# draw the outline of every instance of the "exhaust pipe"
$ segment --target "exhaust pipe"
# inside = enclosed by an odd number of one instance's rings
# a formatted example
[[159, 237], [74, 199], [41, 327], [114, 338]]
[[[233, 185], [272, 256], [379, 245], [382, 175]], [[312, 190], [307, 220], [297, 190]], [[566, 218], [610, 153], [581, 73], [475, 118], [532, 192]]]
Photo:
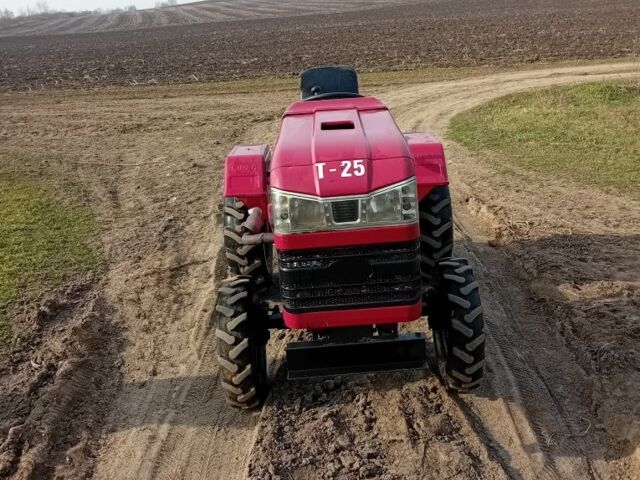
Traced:
[[274, 243], [274, 235], [270, 232], [261, 232], [264, 224], [264, 221], [262, 217], [262, 210], [258, 207], [254, 207], [249, 210], [249, 214], [246, 220], [240, 226], [248, 232], [242, 235], [239, 243], [246, 245], [269, 244]]

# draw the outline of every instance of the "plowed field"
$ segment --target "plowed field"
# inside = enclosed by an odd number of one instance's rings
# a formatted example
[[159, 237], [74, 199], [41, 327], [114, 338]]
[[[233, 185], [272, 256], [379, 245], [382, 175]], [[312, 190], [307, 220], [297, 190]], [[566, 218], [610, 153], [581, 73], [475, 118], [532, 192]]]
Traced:
[[[337, 13], [287, 16], [286, 8], [275, 18], [263, 18], [275, 13], [268, 8], [251, 19], [139, 29], [134, 25], [125, 30], [101, 32], [99, 27], [86, 28], [92, 33], [50, 35], [57, 30], [44, 28], [37, 35], [0, 37], [0, 88], [29, 89], [60, 87], [180, 83], [265, 75], [292, 75], [311, 65], [327, 63], [345, 63], [362, 69], [402, 69], [424, 66], [504, 65], [563, 59], [589, 59], [633, 56], [639, 53], [640, 3], [634, 0], [568, 0], [560, 2], [552, 0], [432, 0], [420, 3], [404, 3], [365, 10]], [[0, 34], [11, 35], [12, 29], [0, 26]], [[331, 2], [326, 12], [337, 6]]]
[[210, 0], [157, 9], [140, 10], [131, 12], [117, 12], [102, 14], [60, 12], [45, 16], [33, 16], [0, 23], [0, 36], [11, 36], [57, 34], [90, 33], [119, 30], [129, 30], [168, 26], [186, 25], [260, 18], [264, 19], [365, 10], [387, 5], [411, 3], [411, 0], [351, 0], [347, 2], [336, 0]]

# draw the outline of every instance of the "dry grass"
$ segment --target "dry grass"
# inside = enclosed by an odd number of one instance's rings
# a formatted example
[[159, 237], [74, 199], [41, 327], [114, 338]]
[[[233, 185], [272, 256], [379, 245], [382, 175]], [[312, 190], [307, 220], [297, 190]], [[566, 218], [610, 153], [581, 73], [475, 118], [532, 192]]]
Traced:
[[475, 152], [491, 152], [486, 157], [498, 167], [507, 167], [512, 164], [538, 173], [542, 176], [558, 177], [640, 198], [640, 136], [637, 129], [640, 124], [640, 85], [636, 82], [601, 83], [558, 87], [507, 96], [457, 116], [450, 123], [450, 136]]
[[0, 174], [0, 210], [2, 218], [0, 225], [0, 348], [10, 336], [10, 321], [7, 316], [8, 306], [19, 298], [33, 298], [77, 272], [90, 270], [98, 264], [100, 257], [91, 243], [94, 229], [93, 221], [87, 209], [74, 202], [67, 188], [64, 193], [53, 190], [42, 182], [14, 175]]

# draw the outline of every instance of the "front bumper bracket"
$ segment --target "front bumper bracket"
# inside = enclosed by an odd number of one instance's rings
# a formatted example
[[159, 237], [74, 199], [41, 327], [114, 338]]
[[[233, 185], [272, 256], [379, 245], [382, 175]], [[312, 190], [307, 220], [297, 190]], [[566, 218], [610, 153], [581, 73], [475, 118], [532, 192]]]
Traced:
[[404, 334], [364, 338], [360, 340], [345, 342], [315, 341], [296, 342], [288, 345], [285, 350], [286, 355], [289, 379], [301, 379], [319, 377], [383, 371], [418, 369], [427, 369], [426, 338], [423, 333], [402, 333]]

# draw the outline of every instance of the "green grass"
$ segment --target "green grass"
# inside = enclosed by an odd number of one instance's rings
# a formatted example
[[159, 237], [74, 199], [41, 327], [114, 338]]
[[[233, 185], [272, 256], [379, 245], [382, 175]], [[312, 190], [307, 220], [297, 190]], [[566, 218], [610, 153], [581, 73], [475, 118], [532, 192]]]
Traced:
[[580, 183], [640, 198], [640, 82], [613, 83], [595, 83], [558, 87], [506, 96], [454, 117], [450, 125], [449, 136], [475, 152], [493, 152], [487, 158], [499, 167], [508, 167], [512, 164], [545, 176], [565, 178]]
[[12, 331], [7, 314], [10, 304], [21, 298], [34, 298], [49, 288], [54, 287], [74, 273], [91, 270], [99, 263], [99, 255], [92, 245], [94, 225], [88, 210], [74, 202], [72, 189], [53, 188], [40, 182], [11, 175], [0, 175], [0, 348], [6, 345]]

